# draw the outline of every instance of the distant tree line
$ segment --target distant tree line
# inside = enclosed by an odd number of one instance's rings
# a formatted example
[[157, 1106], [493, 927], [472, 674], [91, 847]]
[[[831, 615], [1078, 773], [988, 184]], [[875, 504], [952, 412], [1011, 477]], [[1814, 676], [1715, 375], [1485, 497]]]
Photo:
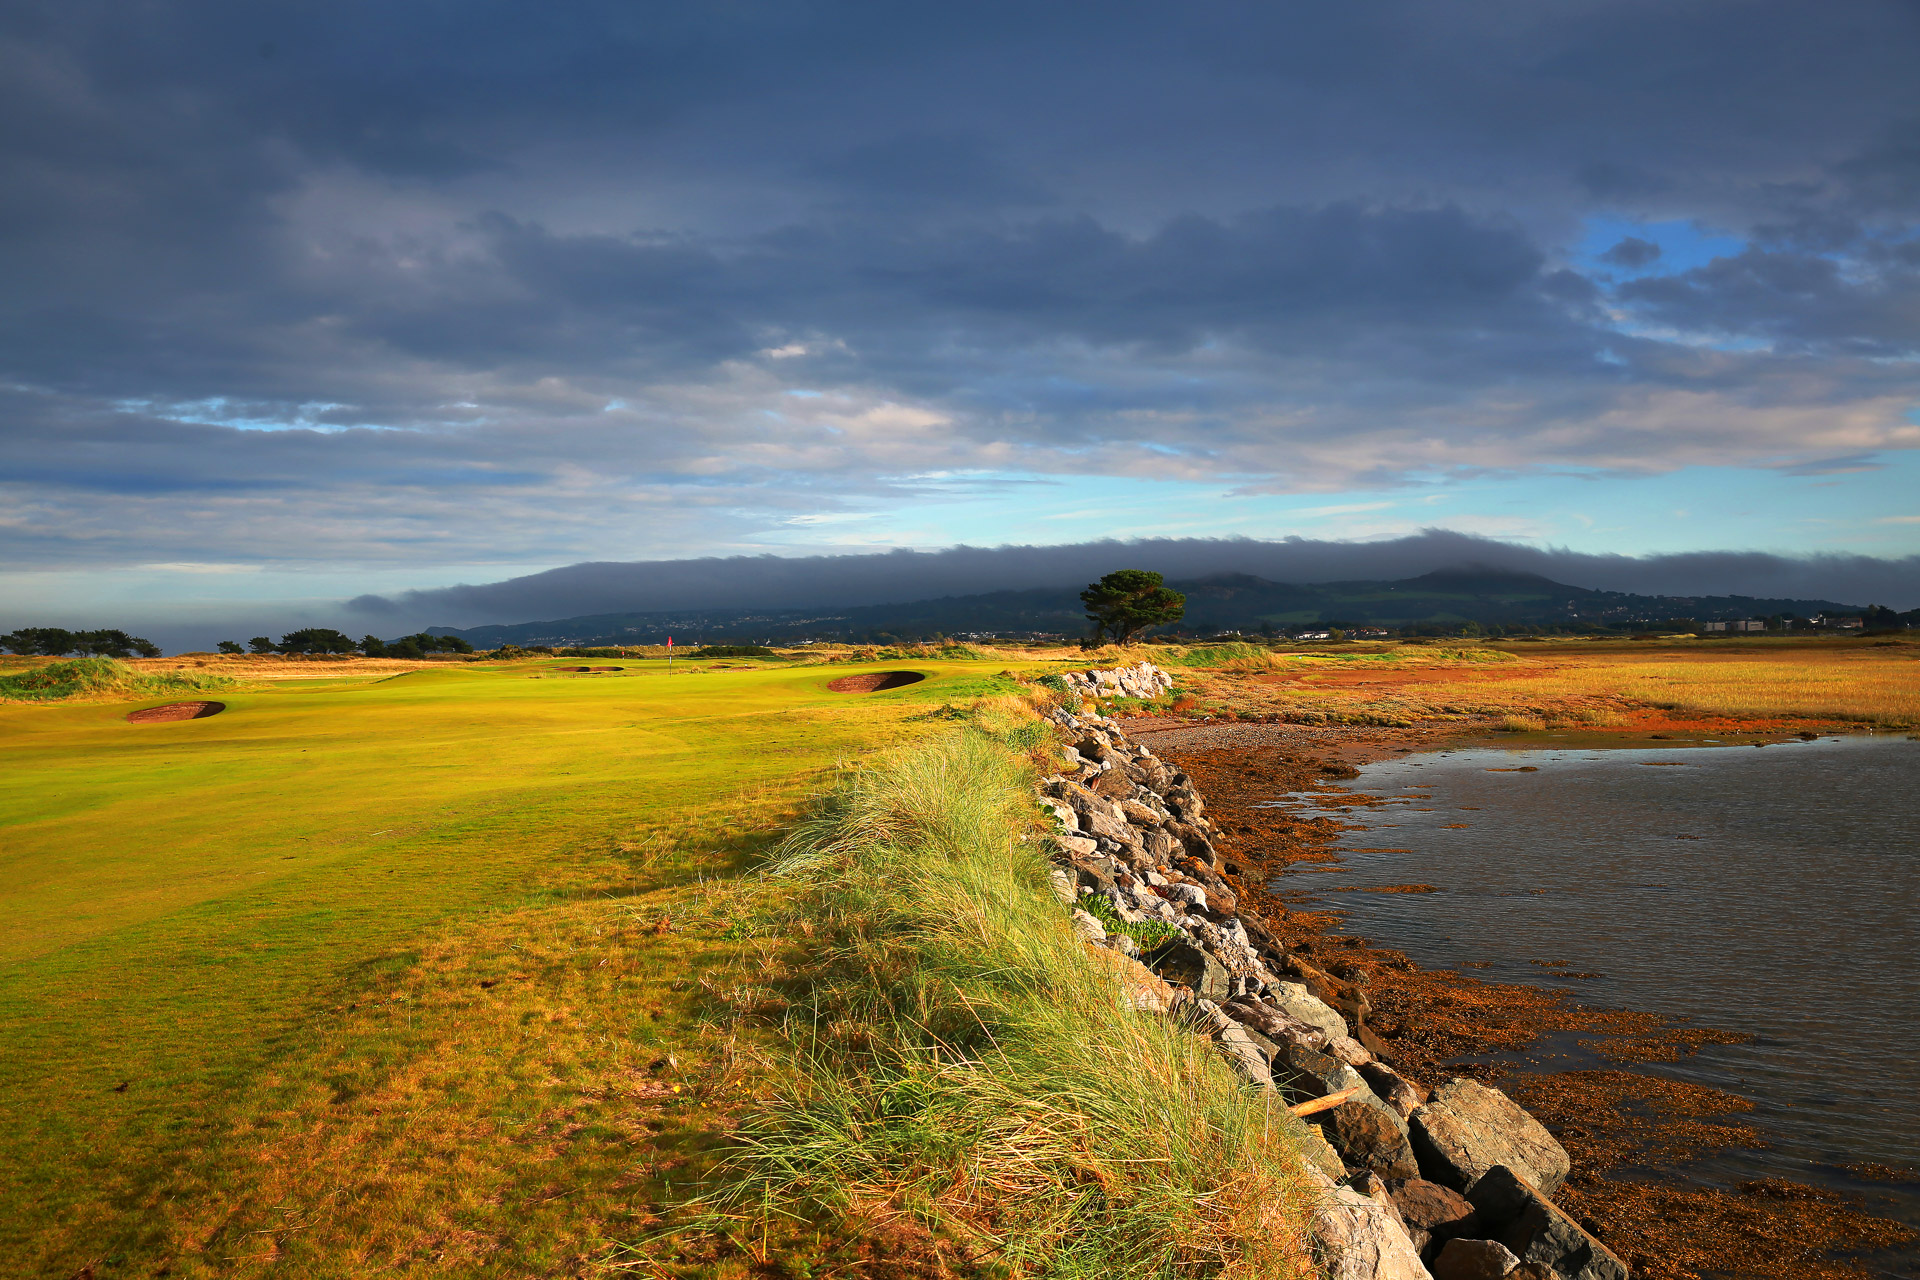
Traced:
[[149, 640], [115, 629], [76, 631], [52, 627], [26, 627], [0, 636], [0, 649], [19, 655], [58, 657], [70, 655], [122, 658], [163, 656], [162, 649]]
[[357, 641], [339, 631], [328, 628], [305, 628], [284, 634], [277, 643], [265, 635], [252, 638], [244, 649], [236, 640], [219, 641], [218, 650], [229, 655], [250, 652], [255, 654], [334, 655], [360, 654], [369, 657], [420, 659], [432, 653], [474, 653], [472, 644], [456, 636], [438, 636], [423, 632], [386, 642], [370, 634]]

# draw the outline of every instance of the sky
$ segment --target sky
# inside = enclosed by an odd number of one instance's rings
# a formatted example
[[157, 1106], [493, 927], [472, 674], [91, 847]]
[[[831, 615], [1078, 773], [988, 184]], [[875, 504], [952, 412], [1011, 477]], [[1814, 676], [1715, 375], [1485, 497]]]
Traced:
[[[1662, 557], [1711, 551], [1883, 559], [1896, 568], [1920, 549], [1920, 9], [1909, 3], [1591, 2], [1060, 4], [569, 3], [25, 2], [0, 15], [0, 625], [136, 625], [163, 631], [353, 619], [353, 598], [451, 602], [436, 589], [517, 579], [572, 564], [1166, 538], [1391, 542], [1435, 529], [1584, 557]], [[392, 625], [523, 620], [419, 616]]]

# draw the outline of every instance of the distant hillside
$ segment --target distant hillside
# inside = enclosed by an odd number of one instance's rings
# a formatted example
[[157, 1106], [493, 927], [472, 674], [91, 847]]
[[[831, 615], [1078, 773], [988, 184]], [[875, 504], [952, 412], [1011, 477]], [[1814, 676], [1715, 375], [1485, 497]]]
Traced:
[[[1182, 633], [1284, 631], [1316, 626], [1448, 627], [1468, 623], [1585, 629], [1680, 619], [1705, 620], [1861, 612], [1859, 607], [1826, 600], [1762, 599], [1740, 596], [1675, 597], [1599, 591], [1562, 584], [1540, 576], [1471, 568], [1436, 572], [1405, 580], [1286, 584], [1247, 575], [1223, 575], [1170, 584], [1189, 597]], [[478, 647], [662, 643], [670, 634], [680, 644], [708, 641], [828, 639], [879, 641], [972, 633], [1049, 633], [1077, 637], [1088, 629], [1076, 587], [972, 595], [831, 610], [724, 610], [616, 613], [463, 629], [429, 627], [434, 634], [458, 635]]]

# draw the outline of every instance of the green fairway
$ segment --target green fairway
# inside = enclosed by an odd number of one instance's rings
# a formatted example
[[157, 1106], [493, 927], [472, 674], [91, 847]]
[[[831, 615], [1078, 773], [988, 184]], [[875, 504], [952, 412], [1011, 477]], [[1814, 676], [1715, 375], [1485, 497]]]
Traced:
[[317, 1041], [328, 1013], [408, 962], [416, 941], [450, 922], [555, 896], [620, 898], [656, 887], [652, 857], [627, 843], [654, 820], [725, 812], [733, 796], [770, 789], [797, 794], [820, 769], [938, 724], [929, 709], [1013, 686], [977, 665], [914, 662], [926, 682], [875, 694], [832, 694], [826, 683], [863, 667], [763, 665], [726, 670], [628, 659], [617, 674], [576, 675], [562, 662], [440, 666], [381, 679], [326, 679], [218, 695], [229, 709], [206, 719], [131, 726], [122, 717], [140, 704], [0, 705], [0, 1149], [0, 1238], [16, 1250], [139, 1199], [239, 1090]]

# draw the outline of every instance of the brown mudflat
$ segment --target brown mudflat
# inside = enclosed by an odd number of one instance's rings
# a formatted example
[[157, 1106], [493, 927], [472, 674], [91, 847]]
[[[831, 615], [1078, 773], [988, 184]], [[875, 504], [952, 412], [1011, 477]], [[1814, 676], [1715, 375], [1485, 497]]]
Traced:
[[129, 723], [140, 724], [160, 723], [203, 718], [218, 714], [226, 709], [225, 703], [214, 701], [191, 701], [168, 704], [135, 711], [124, 717]]
[[926, 678], [923, 673], [908, 671], [890, 671], [861, 673], [840, 678], [829, 683], [828, 690], [836, 692], [872, 692], [897, 688], [921, 682]]

